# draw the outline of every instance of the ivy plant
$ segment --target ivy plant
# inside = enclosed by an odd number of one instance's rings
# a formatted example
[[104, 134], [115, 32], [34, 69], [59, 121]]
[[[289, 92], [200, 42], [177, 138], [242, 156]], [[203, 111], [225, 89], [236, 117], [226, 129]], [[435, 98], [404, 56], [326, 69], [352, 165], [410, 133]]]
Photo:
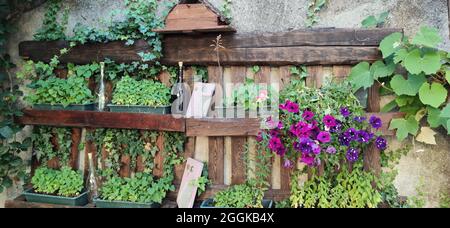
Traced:
[[353, 86], [354, 91], [364, 88], [366, 89], [377, 83], [382, 85], [382, 89], [395, 96], [394, 100], [383, 108], [384, 113], [396, 109], [402, 112], [406, 113], [406, 117], [393, 120], [390, 127], [391, 130], [397, 130], [397, 138], [402, 141], [410, 135], [418, 137], [422, 142], [429, 143], [434, 143], [434, 131], [428, 128], [423, 128], [419, 132], [421, 120], [425, 119], [428, 126], [435, 129], [441, 127], [446, 128], [450, 135], [450, 105], [447, 104], [448, 93], [450, 86], [450, 54], [437, 48], [442, 40], [437, 29], [429, 27], [421, 27], [418, 33], [411, 40], [399, 33], [394, 33], [386, 37], [380, 44], [380, 49], [383, 55], [383, 60], [379, 60], [372, 64], [365, 62], [360, 63], [353, 68], [348, 79]]
[[[46, 163], [52, 159], [57, 158], [61, 165], [68, 165], [72, 142], [71, 138], [72, 134], [71, 129], [67, 128], [56, 128], [41, 126], [33, 128], [32, 140], [34, 152], [35, 152], [38, 160], [42, 163]], [[57, 147], [52, 143], [52, 139], [54, 136], [56, 140]], [[82, 144], [79, 145], [83, 146]]]
[[319, 18], [318, 14], [327, 3], [327, 0], [309, 0], [307, 12], [306, 26], [309, 28], [313, 27], [319, 20]]
[[139, 81], [132, 78], [128, 76], [125, 76], [118, 82], [113, 93], [112, 103], [116, 105], [140, 105], [156, 107], [170, 105], [171, 92], [169, 88], [164, 85], [164, 84], [150, 80], [143, 80]]
[[64, 11], [61, 20], [58, 15], [62, 8], [61, 4], [62, 0], [50, 0], [47, 5], [42, 26], [36, 33], [34, 36], [34, 39], [40, 41], [47, 41], [62, 40], [66, 39], [65, 33], [68, 22], [68, 16], [69, 10], [67, 7]]
[[41, 167], [36, 169], [35, 173], [31, 181], [33, 188], [35, 192], [40, 193], [51, 195], [55, 195], [67, 197], [76, 197], [82, 192], [84, 184], [83, 183], [83, 176], [81, 172], [75, 171], [68, 167], [64, 167], [60, 170], [56, 170], [45, 167]]

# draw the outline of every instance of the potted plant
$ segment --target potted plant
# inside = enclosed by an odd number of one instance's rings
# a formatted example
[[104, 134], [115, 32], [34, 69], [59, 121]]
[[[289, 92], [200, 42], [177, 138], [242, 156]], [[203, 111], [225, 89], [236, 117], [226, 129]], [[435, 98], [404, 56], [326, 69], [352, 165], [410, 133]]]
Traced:
[[110, 177], [100, 188], [100, 196], [94, 200], [96, 207], [103, 208], [156, 208], [160, 207], [168, 189], [171, 181], [170, 178], [161, 178], [157, 180], [150, 174], [146, 173], [137, 173], [133, 178]]
[[[231, 96], [225, 100], [223, 107], [219, 106], [215, 107], [218, 112], [223, 114], [222, 117], [226, 117], [227, 112], [233, 112], [235, 118], [244, 115], [244, 117], [260, 117], [268, 115], [272, 109], [271, 104], [276, 104], [275, 100], [277, 96], [277, 92], [275, 90], [272, 86], [266, 86], [260, 85], [255, 83], [253, 79], [246, 79], [245, 83], [240, 85], [233, 89]], [[252, 114], [249, 112], [254, 112]]]
[[128, 76], [124, 76], [117, 84], [113, 93], [112, 104], [107, 105], [111, 112], [123, 112], [142, 113], [165, 114], [170, 114], [171, 110], [171, 105], [170, 101], [171, 97], [171, 92], [169, 88], [162, 83], [150, 80], [136, 80]]
[[53, 204], [73, 206], [85, 206], [88, 202], [88, 193], [83, 190], [83, 175], [79, 172], [75, 171], [68, 167], [64, 167], [59, 170], [52, 169], [45, 167], [41, 167], [36, 170], [31, 182], [34, 187], [27, 190], [23, 193], [27, 201], [32, 202]]
[[94, 103], [94, 97], [88, 87], [85, 79], [77, 76], [70, 76], [66, 79], [61, 79], [53, 76], [44, 80], [40, 79], [32, 83], [29, 87], [34, 89], [34, 93], [26, 97], [26, 100], [33, 104], [33, 109], [44, 110], [75, 110], [80, 111], [95, 110], [96, 106]]
[[200, 208], [273, 208], [273, 201], [269, 200], [263, 199], [264, 195], [264, 191], [249, 183], [244, 183], [246, 184], [236, 185], [217, 193], [214, 198], [204, 200], [200, 206]]

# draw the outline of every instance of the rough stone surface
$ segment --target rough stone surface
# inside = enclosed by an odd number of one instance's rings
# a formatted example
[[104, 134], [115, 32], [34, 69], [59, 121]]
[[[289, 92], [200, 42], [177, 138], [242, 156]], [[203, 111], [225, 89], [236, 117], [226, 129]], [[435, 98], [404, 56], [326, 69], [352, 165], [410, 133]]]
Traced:
[[[413, 35], [423, 25], [429, 25], [438, 28], [444, 40], [442, 48], [450, 50], [447, 0], [330, 0], [327, 6], [319, 13], [320, 21], [313, 27], [332, 27], [359, 28], [363, 19], [371, 15], [376, 15], [386, 11], [391, 11], [385, 27], [404, 28], [406, 35]], [[437, 136], [438, 146], [428, 146], [410, 141], [402, 143], [391, 140], [391, 149], [401, 148], [408, 145], [413, 148], [409, 154], [403, 158], [398, 166], [399, 174], [395, 182], [401, 195], [410, 196], [417, 194], [416, 188], [422, 178], [425, 183], [425, 189], [421, 190], [427, 194], [427, 206], [431, 207], [438, 206], [439, 191], [450, 193], [450, 149], [449, 136], [442, 133]], [[306, 13], [309, 0], [260, 0], [256, 1], [244, 0], [232, 0], [232, 25], [241, 33], [254, 33], [279, 32], [305, 28]], [[103, 28], [110, 18], [111, 12], [118, 9], [123, 9], [124, 0], [66, 0], [64, 6], [70, 8], [68, 32], [69, 36], [76, 23], [81, 23]], [[19, 42], [32, 39], [35, 32], [41, 25], [46, 6], [42, 6], [24, 15], [16, 21], [17, 31], [10, 36], [8, 49], [13, 61], [20, 66], [21, 61], [18, 55], [18, 46]], [[221, 9], [224, 1], [220, 0], [209, 0], [216, 8]], [[14, 197], [16, 191], [9, 190], [8, 197]], [[0, 208], [5, 197], [4, 192], [0, 197]], [[176, 0], [161, 0], [161, 6], [166, 3]], [[115, 19], [120, 18], [120, 11]], [[159, 11], [163, 12], [163, 6]]]

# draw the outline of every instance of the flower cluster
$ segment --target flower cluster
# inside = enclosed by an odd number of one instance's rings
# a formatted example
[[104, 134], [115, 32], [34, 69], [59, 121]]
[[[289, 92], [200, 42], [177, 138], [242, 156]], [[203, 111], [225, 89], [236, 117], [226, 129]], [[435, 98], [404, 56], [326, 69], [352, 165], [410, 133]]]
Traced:
[[354, 116], [351, 110], [347, 107], [342, 107], [339, 111], [339, 115], [326, 115], [320, 116], [310, 110], [306, 110], [300, 111], [299, 104], [289, 100], [280, 105], [281, 113], [281, 121], [275, 121], [271, 118], [266, 119], [266, 125], [271, 127], [272, 129], [260, 133], [257, 139], [260, 142], [264, 141], [271, 151], [284, 158], [283, 164], [286, 168], [290, 168], [299, 160], [309, 166], [316, 166], [321, 164], [322, 160], [327, 158], [327, 156], [336, 156], [341, 155], [350, 162], [355, 162], [361, 157], [361, 153], [368, 144], [374, 143], [378, 149], [382, 151], [387, 148], [387, 140], [375, 134], [382, 126], [382, 122], [380, 118], [373, 116], [368, 119], [363, 116]]

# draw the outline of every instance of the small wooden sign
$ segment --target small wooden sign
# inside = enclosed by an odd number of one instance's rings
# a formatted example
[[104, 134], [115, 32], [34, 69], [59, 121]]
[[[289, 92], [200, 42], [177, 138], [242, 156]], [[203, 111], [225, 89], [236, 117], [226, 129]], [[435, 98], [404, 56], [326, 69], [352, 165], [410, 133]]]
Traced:
[[197, 192], [197, 187], [194, 183], [201, 177], [204, 165], [203, 163], [192, 158], [188, 158], [185, 168], [182, 180], [178, 194], [177, 199], [177, 203], [179, 208], [192, 208], [194, 204], [195, 199]]
[[186, 118], [202, 118], [207, 116], [209, 110], [211, 105], [212, 99], [215, 89], [215, 84], [211, 83], [195, 83], [194, 88], [186, 114]]

